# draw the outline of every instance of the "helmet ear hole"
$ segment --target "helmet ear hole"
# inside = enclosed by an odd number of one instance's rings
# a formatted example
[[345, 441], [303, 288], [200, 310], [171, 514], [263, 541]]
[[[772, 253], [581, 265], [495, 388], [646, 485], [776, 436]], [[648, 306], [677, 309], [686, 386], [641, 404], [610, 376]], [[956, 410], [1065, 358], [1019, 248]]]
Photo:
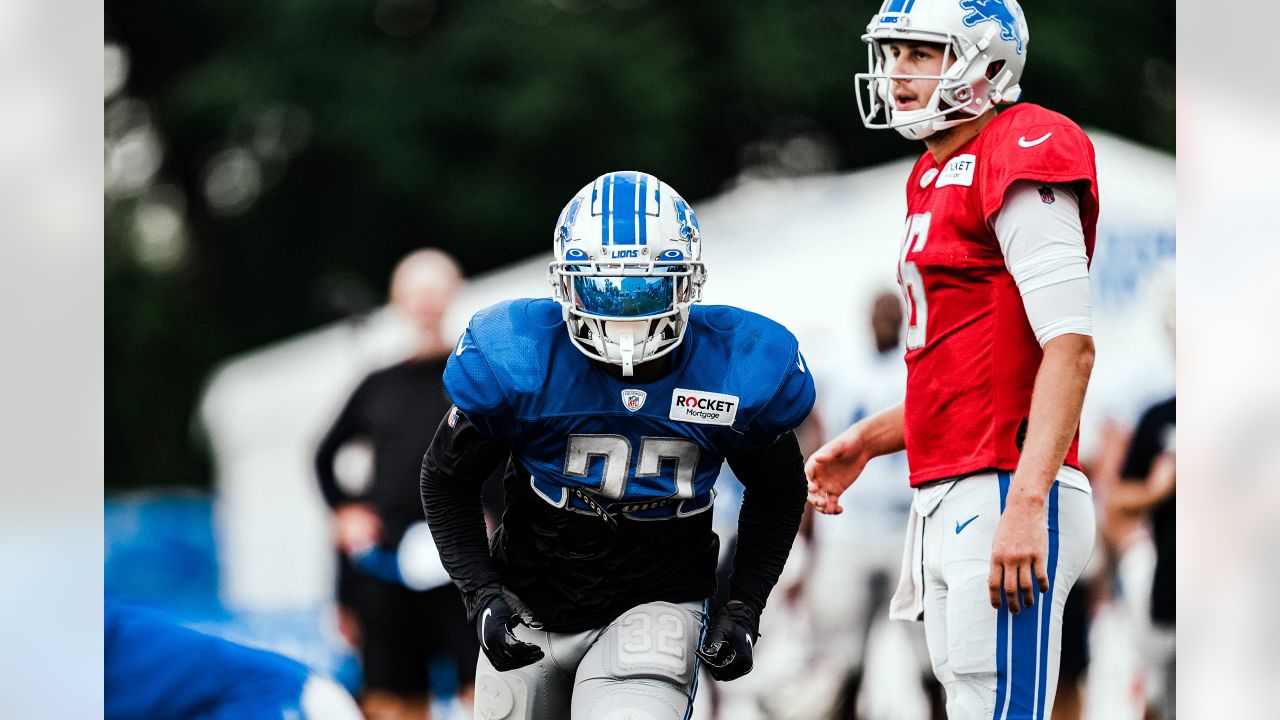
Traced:
[[946, 104], [954, 108], [960, 108], [970, 103], [973, 99], [975, 94], [974, 89], [969, 83], [962, 83], [945, 88], [941, 93], [942, 97]]

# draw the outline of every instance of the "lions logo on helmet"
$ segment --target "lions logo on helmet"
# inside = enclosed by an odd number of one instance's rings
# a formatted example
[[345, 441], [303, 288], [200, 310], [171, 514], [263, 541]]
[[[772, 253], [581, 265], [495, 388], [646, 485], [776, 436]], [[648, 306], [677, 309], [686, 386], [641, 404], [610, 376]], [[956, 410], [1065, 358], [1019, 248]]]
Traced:
[[967, 26], [971, 27], [981, 22], [992, 21], [998, 23], [1001, 28], [1001, 38], [1007, 41], [1015, 41], [1017, 53], [1023, 52], [1023, 43], [1019, 25], [1020, 12], [1017, 17], [1004, 0], [960, 0], [960, 6], [971, 12], [961, 20]]
[[[864, 125], [872, 129], [894, 129], [909, 139], [924, 139], [941, 130], [978, 118], [995, 104], [1016, 102], [1021, 94], [1019, 82], [1025, 64], [1029, 30], [1017, 0], [886, 0], [861, 38], [868, 44], [868, 72], [856, 74], [858, 108]], [[894, 73], [895, 62], [888, 50], [888, 43], [911, 40], [944, 46], [941, 75], [909, 75]], [[937, 88], [924, 106], [913, 110], [897, 110], [892, 91], [893, 81], [909, 79], [938, 80]]]
[[635, 365], [666, 355], [681, 344], [688, 321], [689, 305], [699, 301], [707, 273], [701, 259], [701, 240], [696, 216], [686, 201], [660, 179], [641, 172], [614, 172], [603, 175], [582, 189], [563, 209], [554, 232], [555, 259], [548, 265], [554, 297], [560, 303], [572, 343], [591, 359], [622, 366], [623, 376], [632, 376]]

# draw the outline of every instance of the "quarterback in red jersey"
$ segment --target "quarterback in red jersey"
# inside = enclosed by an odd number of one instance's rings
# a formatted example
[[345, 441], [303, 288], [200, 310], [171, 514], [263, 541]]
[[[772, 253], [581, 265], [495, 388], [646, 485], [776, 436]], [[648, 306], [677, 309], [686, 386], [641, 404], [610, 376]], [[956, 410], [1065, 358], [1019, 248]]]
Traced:
[[820, 512], [840, 513], [839, 496], [854, 482], [870, 458], [905, 448], [915, 490], [902, 575], [890, 612], [897, 619], [924, 620], [933, 669], [946, 690], [951, 719], [1048, 718], [1053, 708], [1065, 597], [1092, 553], [1095, 526], [1089, 485], [1077, 461], [1078, 423], [1094, 356], [1089, 305], [1089, 270], [1099, 205], [1093, 145], [1077, 124], [1057, 113], [1018, 101], [1029, 33], [1017, 0], [886, 0], [867, 28], [870, 72], [859, 74], [859, 104], [864, 124], [925, 141], [926, 150], [907, 179], [907, 215], [898, 271], [908, 314], [905, 403], [858, 422], [809, 459], [810, 501]]

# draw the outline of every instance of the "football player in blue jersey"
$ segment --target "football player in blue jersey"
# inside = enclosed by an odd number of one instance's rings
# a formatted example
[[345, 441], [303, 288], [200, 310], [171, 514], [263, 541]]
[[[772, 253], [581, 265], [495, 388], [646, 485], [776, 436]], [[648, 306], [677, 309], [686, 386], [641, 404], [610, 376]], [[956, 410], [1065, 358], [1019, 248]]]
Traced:
[[[448, 361], [444, 383], [455, 405], [442, 422], [424, 459], [421, 478], [423, 505], [444, 564], [460, 588], [482, 644], [476, 679], [476, 717], [512, 718], [685, 717], [691, 712], [700, 660], [717, 680], [732, 680], [750, 671], [761, 611], [789, 553], [805, 505], [806, 483], [795, 429], [813, 408], [814, 386], [793, 334], [768, 318], [728, 306], [697, 306], [706, 276], [696, 215], [671, 187], [649, 174], [616, 171], [597, 178], [568, 203], [556, 224], [550, 275], [554, 298], [506, 301], [476, 313]], [[712, 530], [713, 485], [725, 460], [745, 486], [727, 604], [710, 609], [719, 541]], [[480, 504], [480, 483], [499, 462], [508, 462], [503, 522], [489, 541]]]

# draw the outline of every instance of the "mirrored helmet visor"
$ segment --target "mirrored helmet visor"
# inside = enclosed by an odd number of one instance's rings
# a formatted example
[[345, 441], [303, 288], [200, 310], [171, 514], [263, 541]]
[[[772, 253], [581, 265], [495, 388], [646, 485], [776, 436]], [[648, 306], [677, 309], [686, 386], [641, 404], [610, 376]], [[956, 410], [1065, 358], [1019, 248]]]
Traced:
[[624, 318], [652, 316], [672, 311], [674, 304], [674, 289], [675, 277], [627, 276], [575, 276], [573, 280], [575, 308], [584, 313], [601, 316]]

